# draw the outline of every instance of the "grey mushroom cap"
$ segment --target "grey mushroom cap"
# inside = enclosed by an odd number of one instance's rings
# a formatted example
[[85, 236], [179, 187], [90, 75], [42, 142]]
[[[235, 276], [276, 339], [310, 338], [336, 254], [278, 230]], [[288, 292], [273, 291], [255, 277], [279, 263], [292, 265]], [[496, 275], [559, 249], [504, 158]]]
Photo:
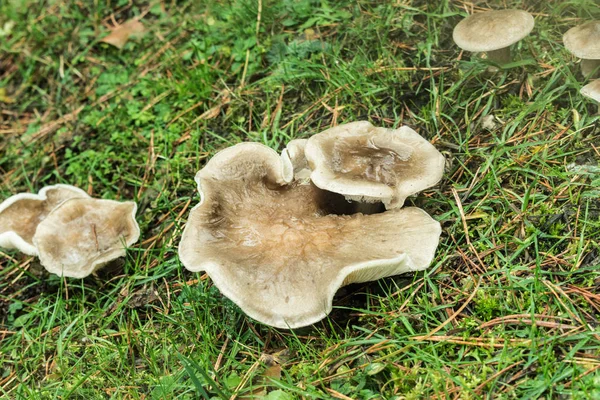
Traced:
[[581, 88], [580, 93], [580, 94], [597, 102], [600, 102], [600, 80], [595, 80]]
[[333, 295], [341, 285], [372, 280], [405, 272], [425, 269], [433, 259], [441, 231], [440, 224], [419, 208], [408, 208], [370, 215], [337, 215], [329, 212], [329, 194], [313, 185], [291, 181], [285, 161], [273, 150], [259, 144], [245, 143], [218, 152], [196, 176], [202, 201], [190, 212], [179, 247], [179, 256], [184, 266], [190, 271], [206, 271], [220, 291], [235, 303], [249, 316], [263, 323], [280, 328], [296, 328], [312, 324], [322, 319], [331, 311]]
[[594, 20], [572, 28], [567, 31], [563, 36], [563, 41], [566, 48], [568, 50], [577, 57], [591, 60], [600, 59], [600, 20]]
[[63, 202], [72, 198], [89, 198], [88, 194], [84, 191], [74, 186], [61, 184], [43, 187], [37, 194], [27, 193], [21, 193], [10, 197], [0, 204], [0, 247], [10, 249], [15, 248], [28, 255], [37, 255], [37, 250], [32, 240], [39, 223], [44, 220], [51, 211]]
[[76, 278], [83, 278], [100, 268], [110, 261], [125, 255], [126, 247], [130, 246], [138, 240], [140, 235], [139, 227], [135, 219], [137, 208], [136, 202], [121, 202], [117, 201], [87, 198], [75, 198], [66, 201], [52, 211], [38, 226], [34, 236], [33, 241], [39, 253], [40, 262], [49, 272], [62, 276]]
[[306, 159], [304, 152], [306, 144], [309, 141], [306, 139], [294, 139], [289, 142], [284, 150], [282, 151], [281, 156], [292, 165], [294, 173], [294, 179], [299, 180], [305, 180], [309, 179], [311, 172]]
[[371, 203], [382, 202], [387, 209], [402, 207], [406, 198], [436, 184], [442, 178], [446, 159], [434, 146], [409, 127], [403, 126], [398, 129], [389, 129], [375, 127], [365, 120], [338, 126], [312, 136], [308, 141], [305, 148], [305, 155], [312, 170], [311, 179], [316, 186], [324, 190], [344, 195], [347, 200]]
[[494, 10], [474, 14], [466, 18], [457, 24], [453, 32], [453, 38], [456, 44], [462, 49], [473, 52], [485, 52], [492, 51], [508, 47], [526, 37], [532, 30], [535, 24], [533, 16], [524, 10]]

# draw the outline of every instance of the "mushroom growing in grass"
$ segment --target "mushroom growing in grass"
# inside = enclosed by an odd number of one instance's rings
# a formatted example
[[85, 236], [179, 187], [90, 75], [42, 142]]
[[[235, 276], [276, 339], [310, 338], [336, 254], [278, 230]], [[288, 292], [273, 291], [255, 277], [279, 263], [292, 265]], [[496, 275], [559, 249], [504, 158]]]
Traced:
[[563, 37], [563, 41], [566, 48], [570, 52], [581, 59], [581, 70], [583, 75], [587, 77], [596, 77], [600, 76], [600, 20], [594, 20], [572, 28], [567, 31]]
[[532, 15], [525, 11], [521, 10], [494, 10], [474, 14], [466, 18], [457, 24], [453, 32], [453, 38], [455, 42], [461, 49], [473, 52], [486, 52], [489, 60], [499, 64], [505, 64], [511, 62], [510, 46], [527, 36], [532, 30], [534, 26], [534, 19]]
[[586, 85], [580, 90], [580, 94], [599, 103], [598, 108], [598, 114], [600, 114], [600, 80], [595, 80], [590, 83]]
[[331, 312], [333, 295], [342, 285], [373, 280], [405, 272], [425, 269], [433, 259], [441, 231], [440, 224], [419, 208], [405, 208], [372, 215], [339, 215], [336, 210], [335, 196], [309, 183], [293, 181], [289, 159], [281, 157], [272, 149], [258, 143], [241, 143], [217, 153], [195, 177], [202, 200], [190, 213], [179, 247], [179, 256], [185, 267], [192, 271], [206, 271], [218, 288], [247, 314], [261, 322], [280, 328], [297, 328], [317, 322]]
[[365, 120], [338, 126], [312, 136], [308, 141], [305, 148], [305, 155], [312, 170], [311, 177], [312, 182], [321, 189], [344, 195], [347, 200], [371, 203], [382, 202], [387, 209], [402, 207], [407, 197], [434, 185], [442, 178], [445, 162], [443, 155], [430, 143], [413, 130], [405, 126], [395, 130], [375, 127]]
[[9, 248], [15, 248], [28, 255], [37, 255], [37, 251], [32, 240], [35, 232], [40, 222], [44, 220], [51, 211], [63, 202], [72, 198], [88, 198], [87, 193], [77, 187], [61, 184], [51, 186], [47, 186], [40, 190], [38, 194], [26, 193], [20, 193], [9, 198], [0, 204], [0, 247]]
[[52, 211], [38, 226], [32, 241], [37, 248], [41, 264], [50, 272], [62, 276], [76, 278], [83, 278], [100, 268], [110, 261], [125, 255], [125, 248], [136, 242], [140, 234], [139, 227], [135, 219], [137, 207], [136, 203], [87, 198], [75, 198], [66, 201]]

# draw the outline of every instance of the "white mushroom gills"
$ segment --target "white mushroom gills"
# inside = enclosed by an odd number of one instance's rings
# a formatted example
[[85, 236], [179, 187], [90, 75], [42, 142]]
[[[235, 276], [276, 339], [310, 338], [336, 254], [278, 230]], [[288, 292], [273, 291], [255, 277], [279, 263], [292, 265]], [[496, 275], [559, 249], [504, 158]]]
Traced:
[[593, 81], [585, 86], [580, 90], [580, 94], [599, 103], [598, 106], [598, 114], [600, 114], [600, 79]]

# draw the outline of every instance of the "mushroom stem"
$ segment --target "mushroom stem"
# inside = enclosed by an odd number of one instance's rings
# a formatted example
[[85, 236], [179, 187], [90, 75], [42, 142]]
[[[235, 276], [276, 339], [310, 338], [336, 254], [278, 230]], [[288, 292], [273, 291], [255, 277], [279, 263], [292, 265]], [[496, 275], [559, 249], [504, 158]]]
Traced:
[[487, 53], [487, 59], [501, 65], [506, 64], [512, 61], [510, 50], [510, 47], [506, 47], [497, 50], [489, 51]]
[[374, 203], [356, 202], [354, 212], [357, 213], [361, 213], [365, 215], [377, 214], [378, 213], [385, 211], [385, 207], [384, 207], [383, 203], [379, 202]]
[[589, 59], [581, 59], [581, 69], [583, 76], [590, 78], [596, 78], [600, 77], [600, 60], [596, 59], [593, 60]]

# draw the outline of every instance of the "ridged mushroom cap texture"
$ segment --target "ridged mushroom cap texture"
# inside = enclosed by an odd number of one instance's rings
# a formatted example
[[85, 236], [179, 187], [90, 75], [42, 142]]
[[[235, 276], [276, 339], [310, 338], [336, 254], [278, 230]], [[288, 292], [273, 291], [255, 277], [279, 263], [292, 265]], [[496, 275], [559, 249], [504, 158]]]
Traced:
[[179, 256], [185, 267], [192, 271], [206, 271], [220, 291], [251, 317], [263, 323], [280, 328], [296, 328], [312, 324], [324, 318], [331, 310], [333, 296], [340, 286], [351, 283], [368, 281], [405, 272], [425, 269], [432, 262], [441, 231], [440, 224], [419, 208], [407, 208], [369, 215], [360, 214], [342, 215], [334, 212], [346, 202], [342, 196], [321, 190], [310, 182], [292, 181], [291, 163], [268, 147], [253, 143], [243, 143], [224, 150], [215, 155], [195, 177], [202, 200], [190, 213], [179, 247]]
[[324, 131], [309, 138], [305, 148], [305, 156], [312, 171], [310, 179], [319, 188], [344, 195], [349, 200], [367, 202], [381, 202], [389, 209], [402, 207], [407, 197], [434, 185], [442, 178], [445, 164], [444, 156], [430, 143], [409, 127], [404, 126], [398, 129], [389, 129], [375, 127], [365, 120], [342, 125]]
[[37, 255], [37, 250], [32, 241], [36, 230], [40, 222], [44, 220], [51, 211], [63, 202], [72, 198], [89, 198], [88, 194], [84, 191], [76, 187], [62, 184], [47, 186], [41, 189], [38, 194], [28, 193], [21, 193], [10, 197], [0, 204], [0, 247], [10, 249], [15, 248], [24, 253], [30, 255]]
[[595, 80], [581, 88], [580, 93], [582, 95], [593, 100], [600, 102], [600, 80]]
[[122, 202], [111, 200], [84, 198], [76, 198], [65, 201], [52, 211], [38, 226], [32, 241], [38, 250], [38, 255], [41, 263], [49, 272], [62, 276], [74, 278], [83, 278], [100, 268], [110, 261], [125, 255], [127, 246], [130, 246], [138, 240], [140, 235], [139, 227], [135, 219], [137, 208], [136, 202]]
[[567, 31], [563, 36], [564, 47], [577, 57], [591, 60], [600, 59], [600, 20], [594, 20], [572, 28]]
[[502, 49], [508, 47], [526, 37], [532, 30], [535, 24], [533, 16], [524, 10], [494, 10], [474, 14], [466, 18], [457, 24], [453, 31], [453, 38], [456, 44], [462, 49], [473, 52], [484, 52]]

